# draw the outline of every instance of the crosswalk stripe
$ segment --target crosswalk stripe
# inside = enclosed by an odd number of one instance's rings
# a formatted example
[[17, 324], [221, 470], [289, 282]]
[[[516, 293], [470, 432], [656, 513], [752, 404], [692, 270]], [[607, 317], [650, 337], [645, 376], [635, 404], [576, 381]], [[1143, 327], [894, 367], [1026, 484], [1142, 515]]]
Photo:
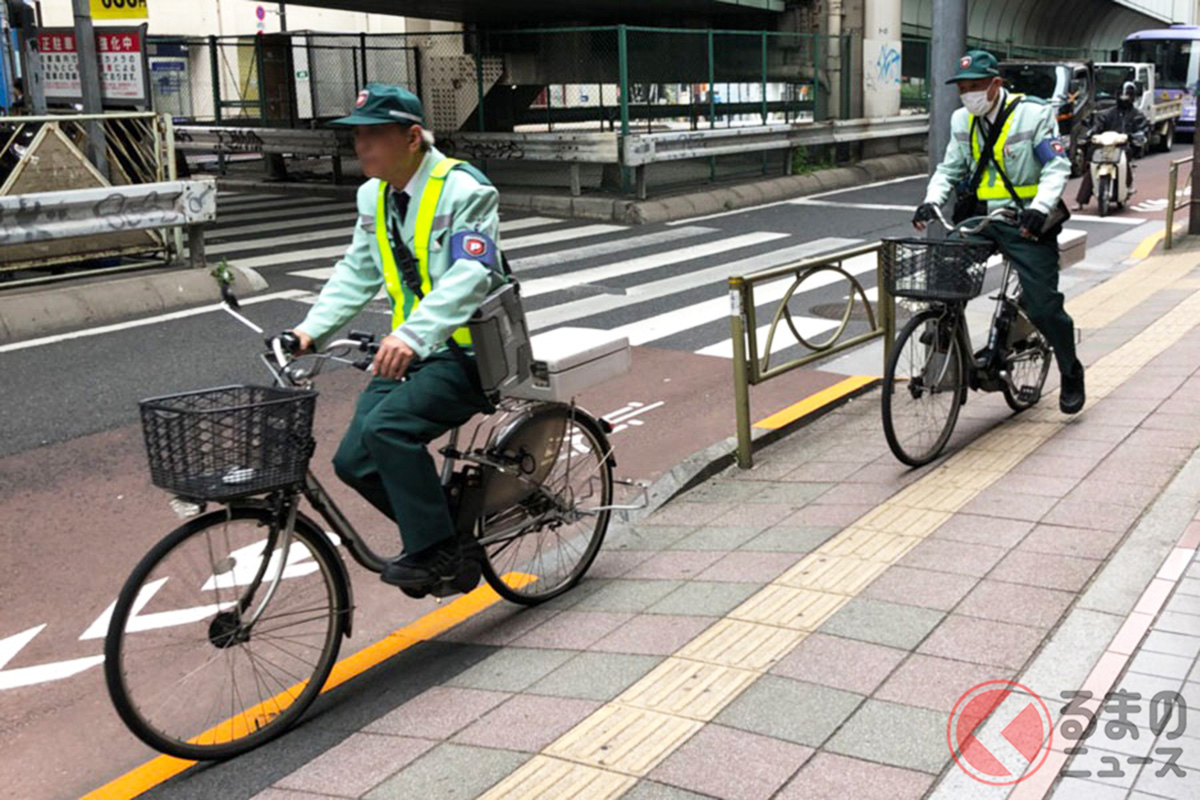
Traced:
[[[342, 249], [348, 246], [351, 236], [350, 228], [332, 228], [255, 240], [247, 240], [241, 239], [219, 243], [205, 248], [209, 255], [218, 255], [260, 248], [267, 248], [302, 244], [308, 242], [337, 239], [343, 240]], [[287, 247], [289, 251], [303, 250], [303, 248]]]
[[[223, 240], [236, 237], [276, 231], [282, 229], [279, 222], [268, 222], [243, 226], [214, 228], [210, 231], [206, 231], [209, 238]], [[305, 216], [299, 223], [305, 226], [323, 226], [332, 230], [340, 229], [349, 230], [349, 226], [354, 224], [356, 216], [354, 209], [347, 209], [337, 213], [319, 216]], [[247, 247], [253, 247], [256, 240], [250, 239], [245, 241]]]
[[247, 258], [237, 258], [233, 263], [240, 268], [258, 269], [302, 261], [309, 261], [341, 258], [347, 247], [347, 242], [335, 246], [313, 249], [297, 252], [283, 252]]
[[859, 244], [861, 240], [829, 237], [684, 274], [630, 287], [625, 294], [604, 295], [563, 303], [547, 308], [527, 313], [527, 321], [531, 330], [540, 330], [652, 300], [670, 296], [699, 286], [712, 285], [724, 291], [721, 282], [730, 276], [781, 266], [797, 260]]
[[532, 216], [510, 220], [501, 220], [500, 225], [500, 229], [501, 233], [516, 231], [536, 227], [555, 225], [560, 225], [568, 222], [568, 220], [557, 218], [553, 218]]
[[[227, 216], [219, 215], [218, 221], [211, 230], [224, 234], [227, 229], [232, 227], [229, 223], [248, 223], [254, 221], [276, 220], [289, 217], [296, 217], [298, 213], [297, 209], [289, 208], [243, 214], [235, 214]], [[354, 214], [354, 207], [345, 203], [329, 203], [305, 207], [303, 218], [307, 218], [313, 214], [340, 211], [347, 214]]]
[[559, 267], [575, 262], [640, 248], [656, 246], [703, 234], [716, 232], [717, 229], [699, 226], [690, 226], [663, 230], [656, 233], [633, 236], [580, 247], [573, 247], [568, 250], [521, 258], [513, 262], [513, 269], [522, 275], [536, 270], [548, 267]]
[[[312, 197], [302, 197], [276, 196], [276, 197], [241, 203], [224, 203], [219, 200], [217, 205], [218, 213], [224, 210], [234, 215], [255, 213], [255, 211], [288, 208], [297, 210], [313, 203], [316, 198]], [[340, 201], [335, 198], [318, 198], [331, 202], [337, 202], [343, 205], [352, 205], [354, 201]]]
[[788, 233], [754, 232], [716, 241], [577, 271], [558, 276], [526, 281], [522, 285], [522, 297], [532, 297], [577, 286], [596, 283], [618, 277], [742, 248], [753, 246], [787, 237]]
[[[676, 309], [614, 329], [613, 333], [628, 336], [631, 344], [638, 345], [685, 331], [728, 315], [730, 301], [726, 295]], [[781, 300], [795, 281], [791, 276], [758, 286], [754, 293], [755, 307]], [[842, 276], [832, 272], [820, 272], [801, 283], [799, 291], [804, 293], [845, 280]], [[843, 268], [853, 276], [875, 269], [876, 264], [875, 255], [845, 261]]]
[[503, 247], [506, 252], [524, 248], [557, 243], [565, 241], [617, 232], [625, 230], [625, 226], [606, 224], [595, 224], [551, 231], [519, 237], [503, 243]]
[[[316, 216], [305, 216], [297, 222], [305, 227], [316, 226], [326, 227], [332, 231], [346, 230], [349, 237], [350, 226], [354, 224], [357, 213], [354, 208], [348, 207], [339, 213]], [[211, 240], [226, 240], [234, 237], [279, 231], [281, 226], [277, 221], [232, 227], [215, 227], [207, 234]], [[542, 217], [528, 217], [512, 220], [501, 220], [500, 229], [502, 233], [545, 225], [562, 223], [564, 220]], [[246, 249], [260, 245], [260, 240], [249, 239], [245, 241]]]

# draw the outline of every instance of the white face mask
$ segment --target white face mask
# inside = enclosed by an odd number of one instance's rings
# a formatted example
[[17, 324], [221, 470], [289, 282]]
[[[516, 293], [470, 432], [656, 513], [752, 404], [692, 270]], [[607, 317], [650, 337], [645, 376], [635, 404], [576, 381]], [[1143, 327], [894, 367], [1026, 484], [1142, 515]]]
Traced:
[[977, 116], [985, 116], [992, 107], [992, 100], [988, 98], [989, 91], [987, 90], [972, 92], [967, 92], [960, 95], [961, 101], [970, 114]]

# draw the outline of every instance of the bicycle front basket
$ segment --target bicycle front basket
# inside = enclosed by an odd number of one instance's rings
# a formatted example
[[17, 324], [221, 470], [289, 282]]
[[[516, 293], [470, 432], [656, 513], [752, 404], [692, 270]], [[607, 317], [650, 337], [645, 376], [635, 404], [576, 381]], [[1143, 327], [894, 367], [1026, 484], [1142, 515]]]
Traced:
[[222, 501], [299, 485], [303, 482], [315, 444], [312, 428], [317, 393], [312, 391], [259, 386], [228, 386], [144, 400], [139, 404], [152, 482], [156, 486], [190, 499]]
[[963, 301], [972, 299], [981, 293], [986, 272], [987, 262], [993, 251], [993, 244], [958, 240], [933, 241], [913, 238], [883, 239], [883, 277], [885, 287], [893, 296], [928, 301]]

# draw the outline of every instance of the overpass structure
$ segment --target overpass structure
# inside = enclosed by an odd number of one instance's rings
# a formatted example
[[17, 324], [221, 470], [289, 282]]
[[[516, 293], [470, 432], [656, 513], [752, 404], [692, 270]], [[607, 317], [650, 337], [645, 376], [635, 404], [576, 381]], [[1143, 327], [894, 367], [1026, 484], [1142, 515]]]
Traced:
[[[913, 136], [914, 118], [929, 110], [933, 0], [592, 0], [570, 4], [557, 0], [288, 0], [293, 4], [443, 21], [453, 29], [372, 37], [289, 32], [246, 40], [188, 42], [195, 72], [212, 74], [215, 122], [303, 127], [346, 112], [358, 88], [371, 79], [406, 85], [423, 98], [432, 128], [460, 155], [482, 161], [494, 177], [534, 185], [631, 188], [631, 156], [638, 157], [638, 186], [671, 184], [751, 173], [790, 173], [818, 161], [924, 148], [923, 136]], [[1130, 31], [1196, 21], [1198, 0], [966, 0], [968, 42], [1011, 56], [1106, 57]], [[837, 121], [865, 123], [815, 137], [791, 128]], [[837, 144], [839, 153], [797, 142]], [[222, 69], [236, 75], [236, 85], [220, 75]], [[719, 131], [742, 128], [745, 136]]]

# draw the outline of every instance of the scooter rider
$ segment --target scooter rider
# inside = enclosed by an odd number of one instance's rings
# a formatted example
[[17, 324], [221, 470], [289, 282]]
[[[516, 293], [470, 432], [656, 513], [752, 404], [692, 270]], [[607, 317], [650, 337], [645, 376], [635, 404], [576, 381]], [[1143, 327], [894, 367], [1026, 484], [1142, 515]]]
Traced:
[[969, 51], [960, 60], [958, 73], [948, 82], [956, 84], [965, 107], [954, 112], [951, 120], [952, 136], [943, 160], [929, 182], [925, 200], [913, 217], [913, 225], [922, 231], [956, 187], [960, 196], [954, 212], [956, 221], [1007, 206], [1019, 209], [1019, 227], [1003, 224], [990, 225], [980, 234], [992, 240], [1014, 265], [1022, 287], [1023, 304], [1031, 321], [1042, 332], [1055, 352], [1061, 374], [1060, 409], [1069, 415], [1079, 412], [1085, 404], [1084, 369], [1075, 352], [1074, 322], [1064, 309], [1064, 297], [1058, 290], [1059, 254], [1056, 237], [1068, 213], [1060, 198], [1069, 178], [1070, 164], [1061, 142], [1053, 108], [1043, 100], [1008, 93], [1004, 88], [995, 57], [984, 51]]
[[[1095, 127], [1088, 134], [1089, 145], [1088, 160], [1090, 164], [1091, 152], [1090, 137], [1094, 135], [1110, 131], [1114, 131], [1128, 135], [1131, 141], [1137, 137], [1147, 137], [1150, 123], [1134, 102], [1138, 91], [1135, 83], [1127, 81], [1123, 85], [1117, 104], [1099, 117]], [[1090, 170], [1085, 170], [1077, 195], [1077, 208], [1081, 209], [1090, 202], [1094, 188]], [[1133, 169], [1130, 149], [1127, 143], [1126, 148], [1126, 160], [1127, 168], [1126, 185], [1129, 194], [1133, 194]]]

